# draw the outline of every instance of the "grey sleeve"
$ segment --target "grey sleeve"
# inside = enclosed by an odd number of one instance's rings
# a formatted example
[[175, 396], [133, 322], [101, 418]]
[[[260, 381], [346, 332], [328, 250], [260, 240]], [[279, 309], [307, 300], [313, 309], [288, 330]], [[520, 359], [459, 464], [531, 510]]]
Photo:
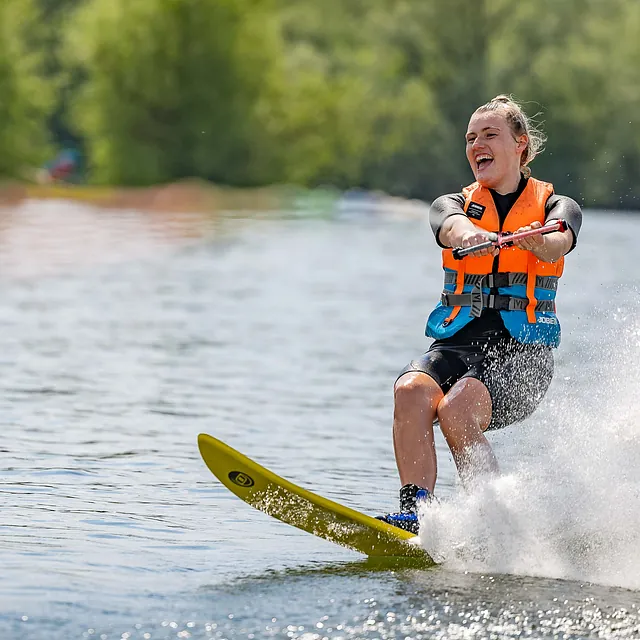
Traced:
[[465, 203], [465, 199], [462, 193], [450, 194], [441, 196], [434, 200], [430, 208], [429, 215], [429, 222], [437, 243], [442, 248], [446, 248], [439, 239], [439, 234], [443, 224], [447, 218], [453, 215], [466, 215], [463, 208]]
[[577, 243], [577, 239], [582, 223], [582, 212], [580, 206], [572, 199], [566, 196], [552, 194], [547, 201], [545, 208], [546, 214], [545, 221], [560, 219], [564, 219], [567, 223], [573, 235], [573, 240], [570, 252], [574, 249]]

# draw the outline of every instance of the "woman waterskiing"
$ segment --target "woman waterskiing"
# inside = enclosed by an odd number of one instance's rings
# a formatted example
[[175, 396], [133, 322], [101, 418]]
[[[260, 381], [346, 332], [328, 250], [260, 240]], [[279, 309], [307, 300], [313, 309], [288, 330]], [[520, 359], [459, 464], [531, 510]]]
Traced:
[[[433, 425], [437, 420], [448, 445], [463, 483], [499, 472], [497, 461], [484, 432], [504, 427], [529, 417], [545, 395], [553, 374], [553, 349], [560, 343], [560, 327], [555, 311], [555, 294], [564, 263], [563, 256], [574, 248], [583, 218], [580, 208], [573, 199], [555, 194], [552, 185], [533, 178], [528, 165], [542, 149], [545, 138], [515, 101], [501, 94], [476, 110], [471, 117], [466, 135], [466, 154], [476, 181], [460, 193], [442, 196], [433, 202], [429, 219], [437, 244], [443, 249], [444, 289], [440, 301], [429, 317], [425, 335], [435, 339], [426, 353], [406, 366], [395, 383], [393, 435], [395, 455], [401, 482], [399, 511], [379, 517], [385, 522], [418, 533], [418, 504], [431, 499], [438, 474]], [[560, 220], [566, 221], [565, 230], [530, 236], [506, 248], [487, 247], [456, 261], [453, 249], [474, 247], [495, 238], [496, 233], [529, 231]]]

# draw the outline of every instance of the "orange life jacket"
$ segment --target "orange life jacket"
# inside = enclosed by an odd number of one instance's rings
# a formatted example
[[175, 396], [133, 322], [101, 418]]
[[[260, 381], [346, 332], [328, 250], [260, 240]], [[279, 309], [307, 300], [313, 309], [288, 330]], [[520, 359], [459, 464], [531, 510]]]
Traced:
[[[426, 334], [439, 339], [451, 336], [482, 313], [482, 308], [493, 308], [499, 310], [506, 328], [515, 339], [523, 343], [536, 343], [557, 346], [560, 340], [560, 327], [555, 311], [555, 297], [558, 280], [563, 272], [564, 258], [552, 263], [542, 261], [532, 253], [514, 246], [501, 249], [496, 259], [492, 256], [473, 257], [468, 256], [460, 260], [454, 259], [450, 247], [442, 251], [442, 259], [445, 276], [445, 286], [441, 301], [429, 317]], [[554, 191], [551, 184], [529, 178], [526, 186], [512, 207], [502, 225], [490, 190], [476, 182], [463, 190], [465, 198], [464, 211], [476, 226], [491, 232], [513, 232], [536, 221], [545, 224], [545, 204]]]

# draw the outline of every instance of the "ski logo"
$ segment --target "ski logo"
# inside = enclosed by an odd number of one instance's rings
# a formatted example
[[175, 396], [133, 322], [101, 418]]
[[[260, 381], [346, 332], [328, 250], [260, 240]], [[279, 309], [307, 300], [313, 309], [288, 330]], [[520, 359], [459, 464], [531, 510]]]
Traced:
[[250, 476], [243, 472], [237, 471], [233, 471], [228, 474], [229, 479], [235, 484], [241, 487], [246, 488], [252, 487], [254, 484], [254, 480]]

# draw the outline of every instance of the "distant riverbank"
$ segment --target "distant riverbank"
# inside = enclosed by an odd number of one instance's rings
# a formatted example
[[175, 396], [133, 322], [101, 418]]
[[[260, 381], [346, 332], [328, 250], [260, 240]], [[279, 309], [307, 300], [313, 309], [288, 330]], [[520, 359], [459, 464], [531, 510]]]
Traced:
[[152, 211], [242, 212], [246, 215], [273, 212], [280, 216], [343, 217], [366, 215], [391, 215], [405, 217], [422, 217], [428, 211], [428, 204], [422, 201], [393, 197], [383, 193], [360, 190], [341, 191], [330, 187], [307, 189], [291, 185], [277, 185], [266, 187], [244, 189], [218, 186], [205, 181], [193, 179], [169, 184], [142, 188], [109, 187], [63, 184], [34, 184], [6, 183], [0, 187], [0, 206], [14, 206], [24, 200], [69, 200], [107, 209], [130, 209]]

